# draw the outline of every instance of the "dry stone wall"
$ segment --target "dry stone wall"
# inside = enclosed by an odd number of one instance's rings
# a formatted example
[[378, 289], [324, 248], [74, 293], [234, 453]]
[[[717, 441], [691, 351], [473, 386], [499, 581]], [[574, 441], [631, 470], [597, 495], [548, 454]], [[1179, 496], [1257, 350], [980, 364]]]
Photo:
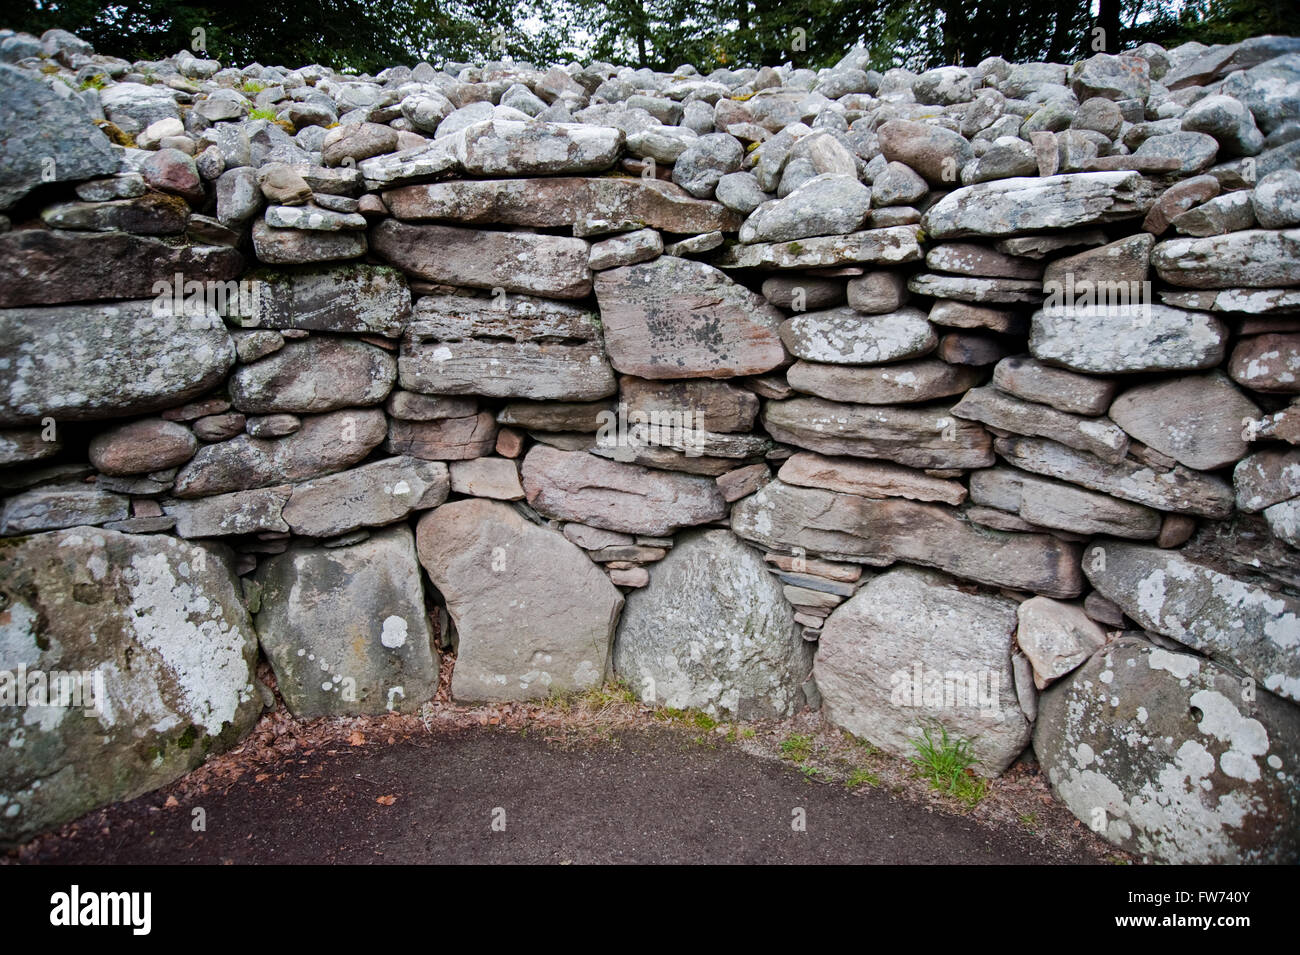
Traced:
[[254, 673], [260, 652], [298, 716], [414, 712], [436, 692], [440, 652], [456, 649], [451, 695], [464, 702], [535, 699], [623, 678], [648, 700], [743, 719], [787, 716], [804, 707], [902, 757], [923, 732], [970, 740], [979, 772], [992, 777], [1032, 751], [1060, 800], [1109, 840], [1151, 858], [1178, 861], [1296, 861], [1300, 838], [1300, 39], [1267, 36], [1224, 47], [1142, 48], [1080, 61], [876, 71], [857, 49], [834, 68], [654, 72], [602, 65], [420, 64], [357, 77], [318, 66], [234, 68], [190, 55], [131, 64], [56, 30], [38, 38], [0, 31], [0, 727], [0, 838], [14, 842], [95, 806], [156, 788], [242, 736], [271, 697]]

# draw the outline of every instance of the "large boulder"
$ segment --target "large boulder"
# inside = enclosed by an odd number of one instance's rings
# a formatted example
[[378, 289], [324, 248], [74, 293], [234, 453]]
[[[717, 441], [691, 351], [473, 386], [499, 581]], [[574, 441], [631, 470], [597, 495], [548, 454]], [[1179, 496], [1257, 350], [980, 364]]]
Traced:
[[1084, 555], [1083, 567], [1094, 587], [1142, 626], [1243, 671], [1272, 692], [1300, 703], [1300, 599], [1275, 592], [1187, 559], [1173, 551], [1104, 540], [1091, 547]]
[[452, 697], [461, 702], [541, 699], [551, 694], [586, 690], [604, 683], [615, 623], [624, 603], [620, 592], [579, 547], [557, 532], [529, 522], [508, 504], [480, 498], [447, 503], [421, 518], [416, 528], [420, 562], [443, 597], [460, 639], [451, 687]]
[[1004, 597], [969, 593], [944, 575], [913, 568], [900, 568], [874, 578], [829, 616], [823, 630], [813, 672], [828, 721], [902, 758], [916, 754], [913, 744], [927, 730], [937, 740], [936, 725], [947, 731], [950, 738], [970, 739], [977, 773], [994, 777], [1006, 769], [1030, 741], [1030, 725], [1019, 705], [1010, 659], [1017, 625], [1016, 603]]
[[0, 424], [38, 423], [46, 416], [62, 421], [82, 421], [142, 414], [185, 402], [219, 384], [235, 361], [235, 347], [224, 324], [215, 311], [204, 309], [187, 314], [156, 308], [153, 301], [137, 301], [128, 303], [0, 310], [0, 412]]
[[245, 735], [261, 712], [263, 703], [255, 682], [257, 641], [225, 551], [161, 536], [130, 535], [89, 527], [78, 527], [9, 541], [0, 550], [0, 730], [7, 744], [0, 748], [0, 843], [13, 843], [108, 803], [129, 799], [165, 785]]
[[1040, 696], [1033, 745], [1054, 792], [1077, 817], [1114, 844], [1157, 861], [1179, 864], [1295, 863], [1300, 857], [1300, 784], [1295, 768], [1300, 759], [1300, 710], [1262, 690], [1249, 690], [1237, 674], [1203, 657], [1161, 649], [1138, 637], [1124, 637], [1095, 655]]
[[614, 647], [614, 669], [644, 699], [678, 709], [692, 709], [744, 719], [790, 716], [804, 702], [801, 687], [812, 668], [812, 645], [804, 641], [778, 581], [769, 573], [760, 553], [740, 542], [729, 530], [708, 530], [681, 536], [666, 558], [651, 567], [649, 585], [628, 596]]
[[437, 692], [438, 664], [433, 651], [413, 537], [409, 527], [400, 525], [374, 533], [363, 542], [335, 548], [295, 545], [259, 567], [260, 607], [255, 619], [258, 636], [276, 675], [278, 687], [289, 709], [298, 717], [414, 712]]
[[9, 131], [0, 142], [0, 211], [8, 210], [34, 189], [49, 182], [70, 182], [116, 172], [120, 162], [106, 136], [92, 123], [89, 115], [77, 107], [75, 97], [65, 99], [27, 72], [6, 64], [0, 64], [0, 128]]

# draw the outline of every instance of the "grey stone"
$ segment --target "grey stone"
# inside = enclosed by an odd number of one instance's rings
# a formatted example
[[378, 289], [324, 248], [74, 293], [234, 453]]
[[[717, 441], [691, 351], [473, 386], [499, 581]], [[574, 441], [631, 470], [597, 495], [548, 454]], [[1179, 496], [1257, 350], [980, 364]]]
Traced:
[[364, 527], [382, 526], [403, 520], [413, 511], [433, 508], [445, 502], [450, 487], [446, 464], [401, 456], [382, 460], [294, 485], [283, 511], [284, 520], [293, 533], [309, 537], [330, 538]]
[[348, 546], [329, 548], [296, 545], [266, 561], [256, 575], [261, 588], [261, 606], [255, 618], [260, 641], [275, 672], [278, 687], [290, 711], [299, 718], [346, 715], [380, 715], [390, 712], [414, 712], [437, 692], [438, 664], [433, 652], [413, 537], [409, 527], [400, 526], [373, 533], [367, 540]]
[[1101, 652], [1041, 696], [1033, 746], [1055, 794], [1079, 817], [1116, 845], [1154, 860], [1176, 864], [1290, 863], [1300, 850], [1296, 837], [1297, 792], [1292, 771], [1300, 725], [1295, 708], [1262, 691], [1251, 703], [1243, 702], [1241, 681], [1235, 673], [1200, 657], [1166, 650], [1140, 639], [1126, 636]]
[[[868, 582], [857, 595], [831, 614], [822, 630], [814, 673], [828, 721], [903, 759], [915, 754], [914, 744], [926, 732], [937, 734], [936, 724], [956, 739], [969, 740], [977, 774], [994, 777], [1006, 769], [1029, 743], [1031, 726], [1020, 710], [1010, 663], [1016, 620], [1015, 603], [1003, 597], [968, 594], [941, 574], [909, 568], [891, 571]], [[950, 639], [955, 629], [963, 635], [960, 641]]]
[[1259, 418], [1260, 409], [1234, 386], [1227, 376], [1215, 370], [1207, 375], [1178, 378], [1134, 387], [1121, 394], [1110, 407], [1110, 415], [1125, 431], [1148, 446], [1190, 468], [1209, 471], [1234, 463], [1248, 453], [1249, 446], [1243, 437], [1243, 420]]
[[460, 639], [451, 695], [460, 702], [540, 699], [554, 693], [580, 692], [604, 684], [616, 619], [624, 603], [620, 593], [580, 549], [557, 532], [530, 523], [503, 502], [474, 499], [446, 504], [422, 518], [416, 530], [420, 561], [444, 599]]
[[311, 336], [305, 339], [290, 342], [269, 356], [253, 363], [239, 366], [231, 377], [229, 387], [233, 407], [246, 414], [319, 413], [349, 407], [361, 407], [382, 403], [392, 388], [397, 376], [397, 361], [385, 350], [358, 341], [324, 336]]
[[185, 315], [156, 309], [152, 300], [116, 304], [64, 306], [0, 310], [0, 352], [9, 358], [0, 367], [0, 425], [35, 423], [48, 416], [61, 421], [93, 420], [147, 413], [178, 404], [204, 393], [222, 380], [235, 360], [234, 344], [217, 314], [204, 310]]
[[1060, 306], [1042, 309], [1033, 313], [1029, 346], [1034, 358], [1078, 371], [1099, 374], [1153, 371], [1179, 371], [1207, 369], [1219, 364], [1224, 358], [1228, 331], [1221, 321], [1209, 313], [1183, 310], [1159, 304], [1146, 303], [1128, 306]]
[[291, 528], [283, 519], [282, 512], [290, 493], [290, 485], [279, 486], [220, 494], [193, 500], [165, 500], [162, 504], [163, 513], [174, 519], [176, 532], [182, 538], [204, 538], [265, 532], [286, 532]]
[[867, 316], [848, 306], [834, 309], [804, 313], [783, 322], [780, 328], [781, 339], [790, 352], [801, 359], [825, 363], [859, 365], [879, 364], [923, 356], [935, 349], [938, 339], [924, 312], [906, 307], [891, 313]]
[[743, 147], [736, 138], [724, 133], [708, 133], [697, 138], [679, 155], [673, 166], [673, 181], [696, 198], [708, 198], [712, 196], [722, 176], [739, 171], [744, 157]]
[[22, 539], [0, 551], [0, 591], [7, 609], [1, 630], [8, 666], [47, 673], [99, 674], [81, 685], [84, 707], [4, 707], [0, 721], [7, 744], [0, 753], [0, 775], [5, 812], [0, 814], [0, 843], [13, 844], [109, 803], [127, 800], [161, 787], [234, 744], [251, 729], [263, 706], [256, 685], [257, 638], [239, 594], [226, 552], [161, 536], [140, 536], [82, 527]]

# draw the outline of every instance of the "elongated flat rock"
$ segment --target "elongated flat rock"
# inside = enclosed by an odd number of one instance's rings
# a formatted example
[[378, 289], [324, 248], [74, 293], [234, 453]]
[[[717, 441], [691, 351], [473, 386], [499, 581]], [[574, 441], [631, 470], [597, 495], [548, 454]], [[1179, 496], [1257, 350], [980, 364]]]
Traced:
[[188, 281], [228, 281], [240, 277], [245, 260], [238, 250], [221, 246], [173, 245], [153, 237], [131, 235], [123, 232], [91, 233], [43, 229], [18, 229], [0, 234], [0, 308], [113, 299], [145, 299], [158, 295], [157, 282], [173, 282], [178, 272]]
[[782, 340], [791, 353], [802, 359], [831, 364], [869, 365], [919, 357], [932, 351], [938, 345], [938, 337], [923, 311], [908, 307], [887, 314], [864, 315], [847, 306], [801, 314], [782, 322], [780, 331]]
[[919, 359], [872, 367], [848, 366], [798, 361], [786, 371], [787, 383], [797, 391], [834, 401], [868, 404], [903, 404], [929, 401], [962, 393], [977, 383], [983, 376], [980, 369], [970, 366], [959, 366], [933, 359]]
[[1199, 289], [1229, 289], [1237, 287], [1268, 289], [1300, 285], [1300, 229], [1274, 230], [1255, 229], [1202, 238], [1179, 238], [1156, 244], [1150, 260], [1160, 278], [1171, 285]]
[[759, 295], [734, 282], [721, 271], [703, 263], [666, 256], [651, 262], [599, 272], [594, 283], [603, 323], [606, 349], [613, 367], [623, 373], [651, 379], [720, 378], [760, 374], [782, 364], [787, 357], [778, 333], [783, 314]]
[[668, 232], [690, 234], [737, 230], [741, 218], [716, 202], [695, 199], [675, 184], [656, 179], [563, 177], [456, 181], [403, 187], [385, 192], [383, 198], [394, 217], [406, 221], [448, 221], [469, 224], [499, 224], [543, 228], [568, 227], [579, 221], [598, 220], [633, 223]]
[[1160, 510], [1223, 519], [1231, 514], [1234, 500], [1231, 486], [1216, 476], [1197, 472], [1178, 465], [1168, 471], [1159, 471], [1129, 459], [1117, 464], [1109, 464], [1094, 456], [1041, 438], [999, 438], [994, 444], [999, 455], [1018, 468], [1062, 480]]
[[951, 410], [956, 417], [979, 421], [994, 428], [1019, 434], [1045, 437], [1079, 450], [1089, 452], [1111, 463], [1118, 463], [1125, 457], [1129, 442], [1127, 434], [1111, 420], [1103, 417], [1089, 418], [1073, 415], [1042, 404], [1023, 401], [1005, 394], [990, 385], [969, 390]]
[[1078, 308], [1071, 306], [1041, 309], [1032, 316], [1029, 346], [1034, 357], [1050, 364], [1058, 364], [1077, 371], [1100, 374], [1207, 369], [1222, 362], [1229, 333], [1222, 321], [1209, 313], [1188, 311], [1158, 304], [1132, 306]]
[[727, 515], [727, 505], [712, 479], [607, 460], [581, 451], [568, 452], [538, 444], [528, 452], [522, 467], [523, 483], [529, 504], [546, 516], [583, 523], [608, 530], [661, 537], [683, 528], [720, 519]]
[[235, 361], [234, 343], [216, 311], [201, 309], [190, 315], [155, 309], [152, 300], [111, 304], [2, 309], [0, 318], [0, 425], [38, 423], [46, 416], [61, 421], [84, 421], [148, 413], [184, 403], [220, 383]]
[[441, 462], [425, 461], [405, 456], [397, 456], [295, 485], [283, 510], [283, 518], [295, 535], [324, 538], [337, 536], [362, 527], [381, 526], [405, 519], [412, 511], [436, 507], [446, 500], [449, 490], [448, 466]]
[[1294, 702], [1300, 702], [1300, 600], [1262, 588], [1190, 561], [1173, 551], [1110, 541], [1094, 544], [1084, 554], [1083, 567], [1092, 585], [1144, 627], [1246, 672], [1263, 687]]
[[941, 505], [898, 499], [874, 499], [816, 488], [796, 487], [776, 479], [735, 505], [730, 519], [737, 535], [766, 547], [787, 552], [796, 547], [822, 557], [881, 566], [900, 561], [932, 567], [991, 586], [1004, 586], [1064, 598], [1078, 596], [1083, 586], [1078, 547], [1046, 534], [1009, 533], [987, 530], [966, 522], [958, 513]]
[[973, 503], [1007, 510], [1033, 525], [1086, 535], [1110, 535], [1129, 539], [1148, 540], [1155, 538], [1161, 530], [1162, 519], [1159, 513], [1144, 506], [1066, 483], [1004, 467], [975, 471], [970, 475], [970, 492]]
[[526, 122], [493, 118], [466, 128], [459, 148], [461, 164], [468, 174], [482, 176], [537, 175], [557, 175], [596, 172], [609, 168], [617, 159], [625, 139], [621, 130], [613, 127], [571, 123]]
[[958, 505], [966, 499], [966, 489], [958, 482], [932, 477], [921, 471], [887, 462], [842, 458], [832, 458], [800, 451], [787, 459], [777, 476], [787, 484], [821, 488], [873, 498], [896, 497]]
[[566, 299], [585, 297], [591, 290], [591, 273], [588, 267], [589, 245], [584, 240], [567, 237], [498, 232], [438, 225], [412, 225], [389, 219], [380, 223], [370, 232], [374, 251], [408, 273], [429, 281], [472, 288], [494, 289]]
[[711, 260], [718, 268], [750, 268], [799, 269], [861, 264], [889, 265], [920, 261], [923, 257], [915, 226], [897, 226], [836, 236], [816, 237], [777, 243], [736, 244], [725, 249]]
[[174, 492], [177, 497], [187, 498], [301, 481], [342, 470], [359, 462], [385, 438], [386, 428], [384, 412], [378, 409], [347, 409], [340, 411], [303, 417], [301, 429], [280, 439], [261, 439], [240, 435], [230, 440], [202, 447], [177, 476]]
[[397, 269], [354, 263], [343, 266], [308, 267], [291, 271], [262, 269], [245, 276], [255, 290], [249, 301], [236, 297], [237, 307], [226, 309], [226, 316], [245, 328], [298, 329], [345, 333], [378, 334], [393, 338], [400, 335], [411, 313], [411, 295], [404, 277]]
[[887, 459], [915, 468], [977, 468], [991, 465], [994, 459], [991, 436], [978, 424], [954, 418], [948, 408], [917, 408], [840, 404], [820, 399], [803, 397], [767, 402], [762, 417], [765, 426], [774, 439], [824, 454]]
[[925, 213], [921, 223], [928, 237], [940, 239], [968, 236], [1006, 237], [1047, 230], [1070, 229], [1133, 218], [1140, 218], [1153, 201], [1155, 192], [1136, 171], [1115, 171], [1071, 174], [1045, 177], [1018, 177], [981, 183], [961, 188], [947, 194]]

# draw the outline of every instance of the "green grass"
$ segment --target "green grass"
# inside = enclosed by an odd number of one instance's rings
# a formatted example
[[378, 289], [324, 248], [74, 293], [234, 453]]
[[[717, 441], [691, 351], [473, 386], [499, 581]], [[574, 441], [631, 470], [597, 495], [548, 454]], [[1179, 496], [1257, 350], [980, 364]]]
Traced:
[[974, 776], [970, 769], [977, 761], [971, 752], [971, 740], [963, 738], [950, 738], [946, 728], [939, 725], [939, 740], [935, 740], [930, 727], [923, 728], [921, 737], [910, 741], [917, 752], [907, 758], [919, 769], [921, 777], [927, 781], [934, 790], [955, 798], [971, 807], [977, 805], [987, 793], [988, 781]]
[[813, 739], [810, 735], [792, 734], [780, 743], [780, 749], [785, 757], [799, 763], [805, 762], [812, 752]]
[[249, 111], [249, 119], [262, 120], [275, 121], [276, 117], [275, 111], [270, 108], [255, 108]]
[[246, 94], [255, 94], [263, 91], [267, 88], [266, 84], [260, 82], [255, 80], [245, 80], [241, 87], [241, 91]]
[[107, 77], [103, 74], [96, 74], [82, 81], [79, 87], [82, 91], [90, 89], [101, 90], [105, 88], [107, 84]]
[[846, 788], [853, 789], [865, 784], [875, 787], [880, 784], [879, 777], [874, 773], [866, 769], [860, 767], [853, 770], [849, 775], [845, 781]]

